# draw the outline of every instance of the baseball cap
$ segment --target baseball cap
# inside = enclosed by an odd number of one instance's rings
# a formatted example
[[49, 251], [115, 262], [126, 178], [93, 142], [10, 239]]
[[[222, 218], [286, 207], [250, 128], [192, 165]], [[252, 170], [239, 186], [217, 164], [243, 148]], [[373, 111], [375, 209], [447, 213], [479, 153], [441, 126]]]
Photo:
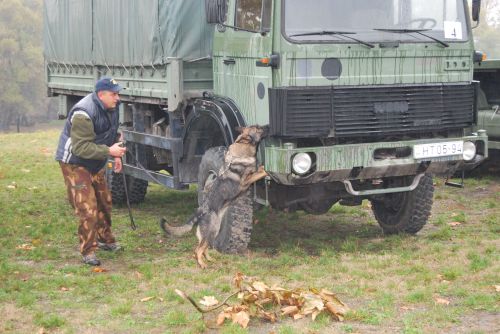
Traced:
[[95, 87], [95, 91], [97, 92], [105, 90], [114, 92], [118, 92], [124, 88], [118, 84], [115, 79], [108, 77], [103, 77], [97, 81]]

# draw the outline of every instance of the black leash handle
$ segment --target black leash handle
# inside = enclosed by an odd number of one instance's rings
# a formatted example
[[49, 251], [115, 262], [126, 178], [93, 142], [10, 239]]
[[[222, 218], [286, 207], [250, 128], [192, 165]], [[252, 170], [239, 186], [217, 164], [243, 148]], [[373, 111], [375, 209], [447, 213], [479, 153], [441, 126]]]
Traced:
[[120, 157], [122, 165], [122, 169], [121, 173], [123, 178], [123, 181], [125, 192], [126, 201], [129, 215], [131, 224], [131, 229], [136, 231], [137, 227], [134, 221], [132, 213], [129, 199], [128, 188], [126, 177], [126, 176], [123, 169], [124, 165], [122, 157], [121, 159]]

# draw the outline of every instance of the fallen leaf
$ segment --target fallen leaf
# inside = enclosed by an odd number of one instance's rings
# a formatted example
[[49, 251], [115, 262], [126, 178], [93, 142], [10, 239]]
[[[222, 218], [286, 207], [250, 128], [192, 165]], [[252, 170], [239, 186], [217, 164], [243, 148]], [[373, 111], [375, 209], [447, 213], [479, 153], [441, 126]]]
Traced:
[[410, 310], [414, 310], [416, 308], [407, 306], [401, 306], [400, 309], [406, 311]]
[[215, 297], [211, 296], [204, 296], [202, 300], [200, 300], [200, 304], [204, 305], [205, 307], [209, 307], [217, 305], [219, 303], [217, 299]]
[[38, 334], [46, 334], [47, 333], [45, 329], [43, 327], [38, 330]]
[[29, 244], [24, 244], [16, 246], [16, 249], [20, 249], [29, 251], [35, 248], [35, 247]]
[[276, 322], [277, 319], [275, 314], [270, 312], [267, 312], [262, 310], [259, 312], [259, 316], [264, 319], [273, 323]]
[[461, 223], [456, 221], [448, 223], [449, 226], [454, 227], [461, 225]]
[[140, 302], [146, 302], [151, 300], [155, 298], [154, 296], [149, 296], [151, 297], [146, 297], [141, 299]]
[[25, 173], [29, 173], [32, 172], [28, 169], [24, 169], [24, 168], [20, 170]]
[[257, 305], [262, 308], [263, 308], [263, 306], [267, 304], [272, 303], [273, 300], [270, 298], [263, 298], [265, 299], [256, 300], [255, 303]]
[[343, 321], [346, 314], [349, 310], [349, 309], [345, 304], [341, 303], [332, 302], [328, 302], [324, 305], [330, 313], [339, 321]]
[[283, 316], [289, 315], [293, 315], [299, 312], [299, 308], [297, 306], [293, 305], [294, 306], [287, 306], [282, 308], [281, 311]]
[[438, 280], [442, 283], [449, 283], [449, 281], [445, 279], [444, 280], [444, 276], [440, 274], [439, 274], [436, 276]]
[[316, 317], [322, 312], [317, 310], [316, 310], [314, 311], [313, 312], [311, 316], [313, 322], [314, 320], [315, 322]]
[[496, 292], [500, 292], [500, 285], [494, 285], [494, 287], [496, 291]]
[[40, 149], [41, 153], [42, 153], [47, 156], [52, 154], [50, 149], [48, 148], [42, 148]]
[[92, 270], [92, 272], [99, 273], [107, 272], [108, 270], [104, 268], [100, 267], [94, 267]]
[[60, 290], [66, 292], [66, 291], [70, 291], [70, 289], [66, 287], [61, 287]]
[[226, 319], [231, 319], [231, 314], [223, 311], [224, 312], [219, 313], [218, 317], [216, 322], [217, 326], [222, 326]]
[[143, 276], [140, 272], [136, 271], [135, 271], [134, 275], [135, 275], [137, 279], [142, 279]]
[[434, 300], [436, 304], [445, 305], [449, 305], [450, 303], [450, 301], [444, 298], [438, 296], [434, 296]]
[[161, 297], [155, 297], [161, 302], [163, 302], [165, 300]]
[[41, 245], [42, 243], [43, 242], [39, 239], [34, 239], [31, 241], [32, 245], [37, 246]]
[[305, 303], [303, 307], [303, 310], [305, 314], [312, 314], [316, 311], [320, 312], [324, 309], [324, 305], [323, 301], [319, 295], [313, 294], [306, 294], [304, 295]]
[[241, 289], [241, 285], [244, 278], [244, 276], [241, 272], [237, 272], [233, 279], [233, 284], [239, 289]]
[[232, 319], [233, 323], [239, 324], [242, 328], [247, 328], [248, 324], [250, 320], [250, 316], [249, 316], [248, 312], [242, 311], [239, 312], [235, 314], [232, 314]]
[[269, 287], [265, 284], [263, 282], [257, 281], [252, 284], [252, 286], [253, 288], [258, 291], [264, 293], [268, 290], [269, 290]]

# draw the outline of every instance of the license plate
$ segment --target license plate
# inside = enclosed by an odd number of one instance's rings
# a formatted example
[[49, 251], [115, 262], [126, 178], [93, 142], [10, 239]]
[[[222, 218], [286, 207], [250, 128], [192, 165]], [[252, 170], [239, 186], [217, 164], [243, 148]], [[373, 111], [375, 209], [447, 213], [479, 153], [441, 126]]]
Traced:
[[463, 141], [453, 141], [451, 142], [445, 142], [437, 143], [423, 144], [415, 145], [413, 149], [413, 158], [417, 159], [448, 156], [463, 154]]

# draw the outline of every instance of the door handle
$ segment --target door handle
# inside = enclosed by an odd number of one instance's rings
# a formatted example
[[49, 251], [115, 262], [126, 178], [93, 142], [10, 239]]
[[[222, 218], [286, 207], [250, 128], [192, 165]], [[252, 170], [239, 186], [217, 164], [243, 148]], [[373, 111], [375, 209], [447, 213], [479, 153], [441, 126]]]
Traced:
[[223, 62], [226, 65], [234, 65], [236, 63], [235, 59], [224, 59]]

